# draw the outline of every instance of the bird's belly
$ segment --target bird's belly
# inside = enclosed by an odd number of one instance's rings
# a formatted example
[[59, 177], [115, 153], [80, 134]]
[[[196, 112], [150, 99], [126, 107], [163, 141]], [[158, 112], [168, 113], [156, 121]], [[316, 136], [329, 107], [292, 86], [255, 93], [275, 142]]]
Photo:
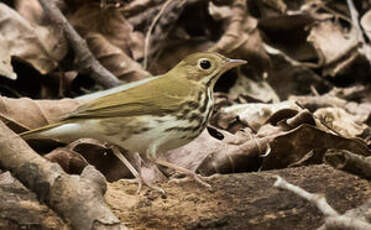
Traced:
[[122, 141], [121, 146], [132, 152], [147, 153], [148, 150], [155, 149], [154, 151], [160, 153], [164, 153], [169, 150], [177, 148], [190, 142], [201, 133], [203, 129], [199, 121], [190, 122], [186, 120], [179, 119], [175, 116], [167, 115], [166, 116], [154, 118], [151, 116], [142, 116], [137, 118], [143, 127], [136, 132], [136, 133], [126, 137], [124, 133], [121, 139]]

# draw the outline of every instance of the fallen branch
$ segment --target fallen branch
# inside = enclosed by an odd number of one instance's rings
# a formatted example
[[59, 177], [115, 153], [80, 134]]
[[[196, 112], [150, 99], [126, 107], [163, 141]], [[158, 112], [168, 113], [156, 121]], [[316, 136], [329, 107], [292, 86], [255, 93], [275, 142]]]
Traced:
[[[325, 216], [325, 223], [317, 230], [343, 229], [362, 230], [366, 230], [371, 229], [371, 224], [364, 221], [363, 217], [361, 212], [356, 216], [351, 212], [346, 213], [343, 215], [341, 215], [328, 204], [326, 199], [323, 194], [316, 194], [310, 193], [299, 187], [289, 183], [279, 176], [276, 176], [277, 179], [273, 186], [279, 188], [284, 189], [290, 191], [314, 204]], [[367, 204], [369, 210], [371, 207], [371, 202], [369, 201], [365, 203]], [[365, 208], [363, 204], [361, 207]]]
[[367, 179], [371, 179], [371, 157], [367, 157], [358, 155], [346, 150], [330, 149], [325, 153], [324, 160], [325, 162], [337, 169], [341, 169], [352, 173], [358, 175]]
[[9, 170], [29, 189], [37, 194], [39, 200], [44, 202], [61, 216], [69, 221], [74, 229], [82, 229], [91, 230], [95, 229], [110, 230], [119, 230], [126, 229], [108, 207], [104, 201], [104, 195], [106, 188], [106, 183], [103, 175], [91, 166], [86, 167], [83, 171], [80, 176], [66, 174], [59, 165], [50, 162], [36, 153], [17, 135], [8, 128], [4, 123], [0, 122], [0, 164], [2, 168]]
[[20, 181], [13, 177], [9, 171], [0, 174], [0, 198], [1, 202], [0, 211], [0, 229], [4, 230], [27, 229], [57, 230], [71, 230], [71, 227], [59, 216], [52, 210], [44, 204], [40, 203], [35, 194], [27, 189]]
[[84, 41], [81, 37], [67, 20], [62, 13], [55, 4], [54, 1], [43, 0], [39, 0], [39, 1], [45, 12], [48, 16], [51, 22], [56, 25], [56, 27], [62, 28], [67, 39], [71, 45], [74, 51], [77, 62], [77, 67], [81, 72], [89, 75], [99, 84], [100, 84], [106, 88], [110, 88], [116, 86], [120, 84], [120, 80], [115, 77], [115, 76], [99, 63], [89, 49], [85, 40]]

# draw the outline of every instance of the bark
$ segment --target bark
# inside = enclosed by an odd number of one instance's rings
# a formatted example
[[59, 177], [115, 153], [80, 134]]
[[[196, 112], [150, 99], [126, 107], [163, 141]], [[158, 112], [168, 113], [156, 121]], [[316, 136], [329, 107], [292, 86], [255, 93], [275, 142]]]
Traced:
[[104, 201], [103, 196], [106, 190], [106, 183], [103, 175], [96, 170], [91, 166], [86, 167], [80, 176], [66, 174], [59, 165], [50, 162], [36, 153], [16, 134], [0, 122], [0, 167], [4, 169], [9, 170], [29, 189], [37, 195], [39, 201], [44, 202], [52, 209], [66, 220], [70, 222], [73, 229], [79, 230], [102, 229], [116, 230], [125, 228], [107, 206]]
[[40, 204], [35, 194], [31, 192], [8, 172], [0, 174], [0, 203], [1, 201], [0, 210], [0, 229], [3, 230], [31, 229], [48, 230], [70, 230], [71, 228], [52, 210], [44, 204]]

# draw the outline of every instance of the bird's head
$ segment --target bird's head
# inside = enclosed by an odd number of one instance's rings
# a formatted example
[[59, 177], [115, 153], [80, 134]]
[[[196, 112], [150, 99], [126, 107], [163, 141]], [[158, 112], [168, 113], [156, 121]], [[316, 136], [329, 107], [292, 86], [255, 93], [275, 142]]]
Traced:
[[217, 53], [207, 52], [200, 52], [189, 55], [185, 58], [169, 72], [171, 75], [178, 76], [182, 76], [192, 81], [205, 84], [208, 86], [213, 86], [219, 77], [225, 72], [229, 70], [234, 67], [247, 63], [247, 61], [238, 59], [233, 59], [227, 58], [222, 55]]

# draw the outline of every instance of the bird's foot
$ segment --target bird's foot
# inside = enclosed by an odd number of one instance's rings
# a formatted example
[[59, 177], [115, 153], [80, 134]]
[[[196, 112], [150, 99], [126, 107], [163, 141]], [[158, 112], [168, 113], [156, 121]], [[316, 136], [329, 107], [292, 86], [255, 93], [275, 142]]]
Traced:
[[156, 160], [156, 163], [163, 166], [174, 169], [175, 170], [191, 177], [197, 182], [203, 186], [208, 187], [206, 188], [211, 188], [211, 185], [201, 179], [201, 177], [194, 172], [185, 168], [181, 167], [171, 163], [164, 161], [160, 160]]
[[157, 186], [155, 186], [151, 183], [147, 182], [141, 178], [137, 178], [133, 179], [125, 179], [126, 182], [133, 183], [137, 184], [138, 187], [135, 194], [139, 195], [141, 193], [143, 186], [144, 185], [148, 187], [152, 190], [156, 191], [162, 194], [163, 195], [165, 195], [165, 191], [161, 188]]
[[[113, 146], [111, 147], [112, 151], [117, 158], [124, 163], [125, 167], [126, 166], [136, 179], [136, 183], [138, 184], [138, 188], [137, 189], [136, 194], [140, 194], [141, 190], [142, 190], [143, 184], [156, 191], [160, 192], [161, 194], [165, 194], [165, 191], [159, 187], [155, 186], [153, 186], [151, 182], [147, 182], [142, 176], [142, 174], [140, 170], [139, 169], [139, 173], [120, 151], [116, 146]], [[139, 164], [139, 168], [141, 168], [141, 160], [140, 158]]]
[[[188, 174], [188, 177], [180, 178], [171, 178], [170, 182], [180, 183], [184, 183], [190, 181], [190, 180], [194, 180], [199, 184], [207, 188], [209, 188], [213, 187], [202, 179], [202, 176], [200, 176], [194, 173], [194, 175]], [[182, 174], [187, 176], [187, 174], [183, 173]]]
[[136, 194], [140, 194], [141, 190], [142, 192], [143, 185], [144, 185], [155, 191], [156, 191], [162, 194], [163, 195], [165, 195], [165, 192], [161, 187], [155, 186], [151, 183], [146, 181], [147, 180], [144, 180], [140, 175], [137, 179], [136, 177], [136, 182], [138, 183], [138, 187], [136, 193]]
[[203, 186], [205, 186], [207, 188], [211, 188], [211, 185], [210, 184], [206, 182], [201, 179], [201, 176], [197, 175], [196, 173], [192, 173], [194, 174], [192, 175], [195, 180], [200, 184]]

